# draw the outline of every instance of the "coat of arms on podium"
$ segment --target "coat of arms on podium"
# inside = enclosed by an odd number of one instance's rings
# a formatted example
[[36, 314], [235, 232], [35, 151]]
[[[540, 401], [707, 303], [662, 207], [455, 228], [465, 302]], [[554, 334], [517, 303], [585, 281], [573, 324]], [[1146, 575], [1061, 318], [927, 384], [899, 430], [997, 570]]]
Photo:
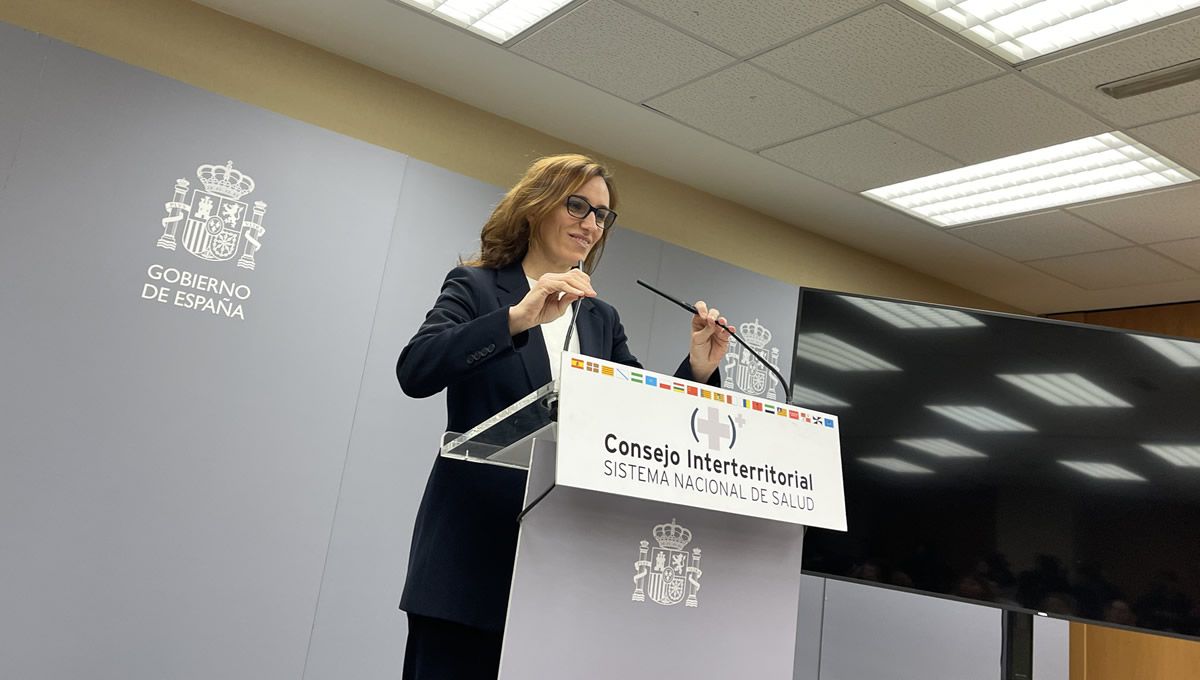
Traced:
[[692, 548], [689, 554], [685, 549], [692, 539], [691, 531], [679, 525], [673, 520], [668, 524], [661, 524], [654, 527], [653, 536], [658, 545], [652, 549], [648, 540], [640, 541], [638, 559], [635, 563], [633, 601], [642, 602], [649, 596], [651, 600], [661, 605], [669, 606], [684, 602], [686, 607], [698, 607], [697, 597], [702, 573], [699, 567], [701, 552], [700, 548]]
[[[745, 348], [731, 343], [723, 368], [723, 387], [727, 389], [736, 389], [747, 395], [764, 397], [771, 400], [777, 399], [777, 381], [763, 365]], [[772, 332], [756, 320], [741, 324], [738, 329], [738, 335], [777, 369], [779, 365], [779, 347], [768, 347], [772, 338]]]
[[[234, 168], [232, 160], [224, 165], [202, 165], [197, 168], [196, 174], [204, 188], [194, 188], [188, 201], [189, 182], [184, 178], [176, 181], [174, 198], [164, 205], [168, 215], [162, 221], [164, 232], [157, 242], [158, 247], [175, 251], [177, 242], [181, 240], [185, 249], [198, 258], [213, 262], [230, 260], [242, 250], [236, 266], [253, 270], [255, 266], [255, 255], [261, 247], [260, 239], [265, 232], [262, 223], [267, 204], [257, 200], [252, 206], [240, 199], [254, 190], [255, 184], [251, 177]], [[178, 234], [181, 222], [183, 227], [182, 235]]]

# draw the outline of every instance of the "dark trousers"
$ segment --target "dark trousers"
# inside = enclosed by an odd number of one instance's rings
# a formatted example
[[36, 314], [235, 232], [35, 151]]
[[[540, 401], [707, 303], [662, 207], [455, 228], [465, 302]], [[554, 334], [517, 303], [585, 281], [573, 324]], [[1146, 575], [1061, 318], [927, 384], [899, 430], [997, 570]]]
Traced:
[[496, 680], [498, 674], [503, 633], [487, 631], [440, 619], [411, 614], [407, 616], [409, 630], [404, 660], [403, 680]]

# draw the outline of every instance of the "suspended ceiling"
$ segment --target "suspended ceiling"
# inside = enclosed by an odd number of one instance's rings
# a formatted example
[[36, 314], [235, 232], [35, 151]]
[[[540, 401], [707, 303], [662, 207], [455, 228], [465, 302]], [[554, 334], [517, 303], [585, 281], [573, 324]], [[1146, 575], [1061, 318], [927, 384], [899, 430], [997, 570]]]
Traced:
[[1117, 101], [1099, 92], [1095, 86], [1200, 57], [1200, 11], [1192, 11], [1014, 66], [900, 3], [863, 0], [578, 0], [504, 46], [387, 0], [200, 0], [207, 5], [499, 115], [725, 198], [811, 231], [987, 296], [1036, 313], [1131, 306], [1200, 299], [1200, 183], [956, 228], [938, 228], [860, 196], [862, 190], [1109, 131], [1119, 130], [1195, 172], [1200, 172], [1200, 81]]

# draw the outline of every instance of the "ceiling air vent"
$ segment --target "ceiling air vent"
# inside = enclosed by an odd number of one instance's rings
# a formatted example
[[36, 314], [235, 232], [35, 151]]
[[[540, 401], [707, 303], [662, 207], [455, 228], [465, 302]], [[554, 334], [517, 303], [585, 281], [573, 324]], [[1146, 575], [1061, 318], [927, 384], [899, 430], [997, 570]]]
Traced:
[[1144, 94], [1180, 85], [1200, 79], [1200, 58], [1100, 85], [1097, 89], [1116, 100]]

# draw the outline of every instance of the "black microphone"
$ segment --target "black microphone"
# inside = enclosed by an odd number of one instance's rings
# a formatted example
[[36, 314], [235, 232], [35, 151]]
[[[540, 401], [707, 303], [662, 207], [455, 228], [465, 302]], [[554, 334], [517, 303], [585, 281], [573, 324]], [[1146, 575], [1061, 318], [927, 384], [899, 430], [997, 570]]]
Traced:
[[[777, 369], [768, 362], [736, 334], [735, 330], [719, 321], [714, 322], [721, 328], [729, 332], [732, 338], [740, 344], [776, 377], [785, 393], [786, 403], [791, 403], [791, 390], [788, 383]], [[667, 300], [696, 315], [698, 311], [694, 306], [671, 296], [659, 290], [640, 279], [635, 282]]]

